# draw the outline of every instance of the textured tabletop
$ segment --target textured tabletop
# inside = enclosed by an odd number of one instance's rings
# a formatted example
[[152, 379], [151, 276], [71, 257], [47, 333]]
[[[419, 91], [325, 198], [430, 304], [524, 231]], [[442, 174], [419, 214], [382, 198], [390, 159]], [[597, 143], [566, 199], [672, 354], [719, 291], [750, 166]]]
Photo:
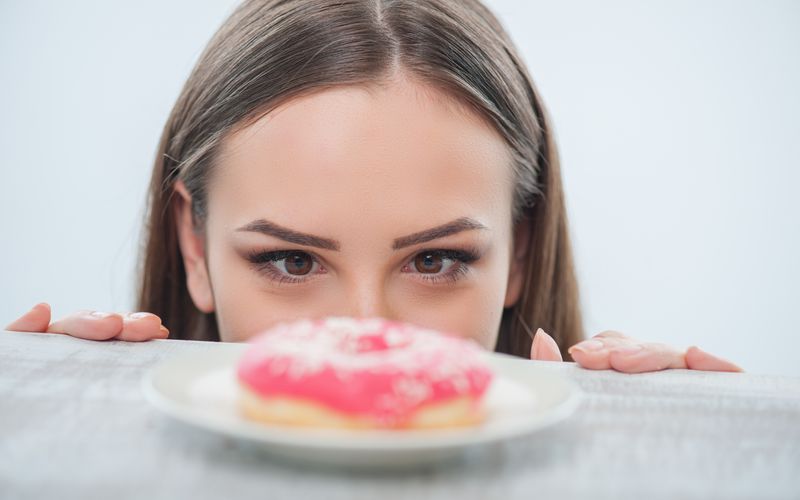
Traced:
[[381, 499], [634, 498], [800, 498], [800, 378], [676, 370], [638, 375], [583, 370], [570, 363], [536, 362], [574, 381], [584, 392], [579, 409], [567, 422], [523, 440], [479, 448], [453, 463], [416, 470], [371, 472], [304, 467], [275, 459], [235, 440], [185, 426], [159, 413], [144, 400], [140, 385], [142, 375], [158, 362], [183, 352], [226, 348], [216, 343], [165, 340], [142, 343], [84, 341], [59, 335], [0, 332], [0, 498], [204, 498]]

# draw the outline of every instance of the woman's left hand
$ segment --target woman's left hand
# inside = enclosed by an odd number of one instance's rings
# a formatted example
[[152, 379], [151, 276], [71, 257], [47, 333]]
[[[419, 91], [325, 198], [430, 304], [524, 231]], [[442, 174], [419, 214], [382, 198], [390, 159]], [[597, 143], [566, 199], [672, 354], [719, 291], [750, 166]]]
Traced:
[[[730, 362], [701, 350], [695, 346], [689, 347], [685, 352], [665, 344], [639, 341], [616, 331], [604, 331], [569, 348], [568, 351], [578, 365], [588, 369], [611, 369], [628, 373], [637, 373], [655, 371], [672, 368], [714, 371], [741, 372], [741, 368]], [[555, 341], [544, 330], [538, 329], [534, 337], [531, 350], [531, 360], [563, 361], [559, 349]]]

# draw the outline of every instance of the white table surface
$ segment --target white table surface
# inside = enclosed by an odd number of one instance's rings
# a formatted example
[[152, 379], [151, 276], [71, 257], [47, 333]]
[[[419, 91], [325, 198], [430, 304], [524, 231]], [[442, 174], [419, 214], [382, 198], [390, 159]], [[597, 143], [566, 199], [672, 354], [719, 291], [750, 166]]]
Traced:
[[258, 452], [236, 440], [188, 427], [161, 414], [142, 399], [141, 376], [156, 363], [182, 352], [225, 348], [217, 343], [165, 340], [140, 343], [86, 341], [59, 335], [0, 332], [0, 498], [194, 498], [388, 499], [627, 498], [742, 498], [800, 498], [800, 378], [676, 370], [638, 375], [583, 370], [571, 363], [537, 362], [576, 382], [585, 393], [575, 416], [560, 425], [520, 441], [477, 449], [454, 463], [417, 470], [377, 472], [315, 468], [294, 465]]

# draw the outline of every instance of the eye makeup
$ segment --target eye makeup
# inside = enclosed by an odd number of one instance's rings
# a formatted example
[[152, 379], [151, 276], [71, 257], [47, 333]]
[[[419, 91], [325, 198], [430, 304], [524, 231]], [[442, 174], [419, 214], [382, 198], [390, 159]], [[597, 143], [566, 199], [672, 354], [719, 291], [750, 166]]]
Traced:
[[[432, 284], [455, 284], [469, 273], [471, 265], [481, 258], [482, 253], [478, 248], [466, 247], [464, 248], [432, 248], [418, 251], [404, 261], [400, 272], [414, 279]], [[312, 281], [320, 275], [328, 273], [319, 258], [309, 251], [284, 249], [286, 250], [251, 251], [246, 254], [246, 259], [256, 271], [278, 285], [289, 284], [300, 284]], [[440, 263], [443, 270], [434, 273], [420, 272], [416, 263], [421, 256], [429, 261]], [[302, 270], [302, 274], [292, 272]]]

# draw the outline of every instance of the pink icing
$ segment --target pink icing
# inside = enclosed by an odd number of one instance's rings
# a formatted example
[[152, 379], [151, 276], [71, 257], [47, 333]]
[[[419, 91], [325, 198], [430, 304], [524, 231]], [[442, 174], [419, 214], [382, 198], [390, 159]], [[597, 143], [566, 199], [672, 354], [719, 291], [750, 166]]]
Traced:
[[461, 396], [479, 398], [485, 393], [493, 377], [490, 369], [482, 358], [482, 349], [473, 341], [406, 324], [380, 319], [327, 318], [323, 320], [302, 320], [295, 323], [279, 325], [255, 337], [238, 365], [238, 378], [242, 383], [261, 396], [284, 396], [311, 400], [350, 415], [371, 417], [387, 425], [400, 424], [421, 406]]

